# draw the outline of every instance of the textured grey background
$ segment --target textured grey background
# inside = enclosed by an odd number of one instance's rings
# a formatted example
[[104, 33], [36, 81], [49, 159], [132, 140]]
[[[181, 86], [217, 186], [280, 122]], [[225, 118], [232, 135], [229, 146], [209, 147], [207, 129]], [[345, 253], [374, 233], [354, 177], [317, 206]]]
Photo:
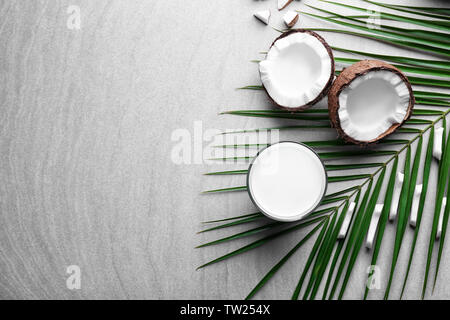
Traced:
[[[259, 249], [200, 271], [195, 271], [196, 266], [242, 245], [248, 240], [202, 249], [193, 249], [200, 243], [230, 234], [231, 230], [209, 234], [195, 235], [201, 228], [201, 221], [249, 213], [255, 210], [246, 194], [201, 195], [200, 191], [210, 188], [243, 185], [244, 177], [203, 177], [202, 173], [225, 166], [200, 164], [176, 165], [171, 160], [172, 134], [177, 128], [193, 131], [194, 121], [203, 121], [203, 129], [252, 128], [277, 124], [281, 121], [218, 116], [219, 112], [230, 109], [268, 106], [265, 96], [259, 92], [235, 91], [238, 86], [258, 83], [257, 68], [249, 60], [259, 58], [258, 52], [266, 49], [278, 33], [252, 18], [253, 11], [270, 7], [273, 13], [273, 24], [279, 27], [281, 16], [276, 10], [276, 1], [226, 0], [164, 1], [160, 0], [94, 1], [23, 1], [1, 0], [0, 5], [0, 131], [0, 298], [121, 299], [178, 299], [243, 298], [276, 261], [287, 252], [305, 231], [297, 232]], [[312, 243], [308, 242], [286, 265], [262, 291], [257, 298], [290, 298]], [[406, 294], [406, 298], [419, 298], [423, 276], [432, 206], [426, 205], [424, 226], [421, 232]], [[332, 34], [323, 34], [330, 44], [372, 51], [411, 55], [408, 51], [397, 50], [369, 41]], [[347, 291], [346, 298], [361, 298], [370, 252], [362, 250]], [[434, 298], [450, 298], [448, 253], [450, 248], [447, 244]], [[380, 265], [386, 279], [391, 256], [395, 225], [390, 224], [387, 230], [380, 258]], [[391, 295], [397, 299], [405, 267], [412, 232], [408, 229]], [[66, 288], [66, 268], [70, 265], [80, 265], [82, 272], [82, 288], [72, 291]], [[81, 9], [81, 30], [71, 30], [66, 27], [68, 5], [78, 5]], [[290, 132], [291, 139], [306, 140], [322, 138], [316, 131]], [[302, 16], [298, 26], [326, 26], [317, 20]], [[414, 0], [401, 2], [422, 5], [444, 5], [445, 1]], [[436, 178], [434, 171], [429, 185], [433, 196]], [[381, 298], [384, 290], [377, 290], [370, 297]], [[302, 3], [296, 2], [289, 9], [302, 8]]]

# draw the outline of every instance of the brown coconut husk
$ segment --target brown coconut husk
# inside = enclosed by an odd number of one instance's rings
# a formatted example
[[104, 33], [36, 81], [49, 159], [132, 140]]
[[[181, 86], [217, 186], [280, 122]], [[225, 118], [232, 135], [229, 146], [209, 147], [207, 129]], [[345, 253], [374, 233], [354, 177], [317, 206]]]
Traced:
[[292, 27], [297, 23], [299, 19], [299, 15], [297, 14], [293, 20], [286, 24], [287, 26], [287, 27], [291, 28]]
[[315, 104], [325, 97], [329, 91], [333, 83], [334, 78], [335, 68], [334, 58], [331, 47], [328, 44], [321, 36], [314, 32], [309, 30], [301, 29], [294, 29], [289, 31], [282, 34], [282, 35], [275, 39], [270, 48], [279, 40], [292, 34], [299, 32], [303, 33], [307, 33], [315, 37], [323, 44], [326, 49], [331, 60], [331, 69], [330, 76], [324, 88], [316, 98], [304, 105], [293, 108], [285, 107], [278, 104], [273, 99], [268, 92], [264, 86], [263, 87], [268, 96], [270, 101], [276, 106], [282, 109], [290, 111], [299, 111], [307, 109]]
[[[344, 141], [360, 145], [366, 145], [373, 144], [393, 133], [398, 128], [404, 124], [410, 117], [415, 103], [415, 100], [411, 84], [405, 75], [397, 68], [385, 62], [376, 60], [362, 60], [344, 69], [337, 78], [333, 84], [328, 94], [328, 103], [329, 115], [332, 126], [336, 129], [339, 135]], [[339, 95], [354, 79], [367, 73], [373, 71], [378, 71], [381, 70], [386, 70], [397, 74], [405, 83], [409, 91], [410, 99], [406, 114], [402, 122], [394, 124], [383, 133], [373, 140], [367, 141], [359, 141], [347, 135], [341, 128], [338, 111], [340, 107], [339, 104]]]
[[286, 2], [283, 7], [278, 9], [280, 11], [284, 9], [290, 4], [291, 4], [293, 0], [290, 0]]

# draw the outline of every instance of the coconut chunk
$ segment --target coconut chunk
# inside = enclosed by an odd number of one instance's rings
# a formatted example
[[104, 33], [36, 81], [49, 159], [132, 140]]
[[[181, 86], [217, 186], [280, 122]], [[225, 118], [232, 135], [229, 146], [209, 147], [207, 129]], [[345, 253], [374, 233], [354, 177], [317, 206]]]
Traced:
[[400, 172], [397, 172], [395, 184], [392, 199], [392, 201], [389, 214], [389, 221], [394, 221], [396, 218], [398, 212], [398, 208], [401, 190], [403, 185], [404, 178], [404, 174]]
[[346, 215], [342, 224], [338, 235], [338, 239], [343, 239], [346, 237], [350, 224], [354, 209], [355, 209], [356, 203], [354, 202], [352, 202], [348, 208]]
[[299, 16], [297, 12], [293, 11], [288, 11], [284, 16], [283, 18], [284, 22], [288, 28], [292, 28], [297, 22], [299, 18]]
[[373, 244], [378, 226], [384, 204], [376, 204], [372, 217], [367, 234], [366, 243], [366, 248], [371, 249], [372, 249]]
[[423, 187], [422, 183], [418, 185], [416, 185], [414, 192], [412, 205], [411, 209], [410, 222], [411, 227], [416, 227], [417, 223], [418, 213], [420, 199]]
[[265, 60], [261, 61], [259, 65], [260, 75], [262, 83], [271, 100], [279, 107], [288, 110], [300, 110], [305, 109], [314, 104], [324, 97], [331, 86], [334, 75], [334, 59], [330, 48], [323, 38], [311, 31], [300, 29], [296, 29], [285, 33], [275, 40], [268, 52]]
[[396, 68], [384, 62], [372, 60], [363, 60], [347, 68], [338, 76], [329, 93], [329, 103], [330, 119], [333, 125], [344, 140], [358, 144], [367, 144], [376, 142], [392, 133], [410, 117], [414, 103], [414, 98], [410, 84], [406, 76]]
[[254, 14], [254, 17], [261, 21], [262, 22], [267, 25], [269, 24], [269, 22], [271, 15], [271, 11], [269, 10], [262, 10], [264, 11], [259, 11]]
[[436, 128], [435, 133], [433, 145], [433, 156], [439, 161], [441, 160], [443, 148], [442, 149], [443, 143], [442, 145], [444, 131], [443, 127], [441, 127], [437, 129]]
[[446, 207], [447, 203], [447, 199], [445, 196], [442, 200], [441, 210], [440, 212], [436, 237], [437, 240], [441, 237], [443, 228], [443, 221]]
[[278, 0], [278, 10], [280, 11], [287, 7], [293, 0]]

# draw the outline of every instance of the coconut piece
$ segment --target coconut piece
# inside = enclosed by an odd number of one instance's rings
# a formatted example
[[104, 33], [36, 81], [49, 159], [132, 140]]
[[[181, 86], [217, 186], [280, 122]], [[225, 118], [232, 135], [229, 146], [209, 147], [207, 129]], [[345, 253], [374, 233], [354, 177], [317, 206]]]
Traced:
[[288, 28], [292, 28], [297, 22], [299, 18], [299, 16], [297, 12], [293, 11], [288, 11], [284, 16], [283, 18], [284, 22]]
[[404, 174], [398, 171], [397, 176], [397, 180], [396, 178], [393, 194], [391, 208], [390, 207], [389, 221], [392, 221], [396, 219], [398, 209], [399, 201], [404, 178]]
[[398, 69], [384, 62], [375, 60], [362, 60], [343, 70], [332, 86], [328, 95], [328, 104], [331, 123], [337, 129], [338, 133], [345, 141], [361, 145], [374, 143], [394, 132], [398, 128], [411, 116], [415, 101], [411, 85], [405, 75]]
[[355, 202], [352, 202], [349, 207], [347, 211], [346, 215], [342, 224], [337, 238], [340, 239], [344, 239], [346, 236], [351, 220], [356, 204]]
[[311, 213], [320, 203], [326, 191], [327, 177], [325, 168], [318, 155], [311, 149], [305, 145], [294, 142], [281, 142], [272, 145], [260, 151], [248, 169], [247, 182], [248, 191], [251, 199], [261, 212], [270, 218], [281, 221], [296, 221]]
[[439, 162], [441, 159], [442, 155], [443, 143], [442, 145], [443, 139], [443, 135], [444, 131], [443, 127], [441, 127], [435, 130], [435, 135], [433, 145], [433, 155]]
[[278, 0], [278, 10], [280, 11], [287, 7], [293, 0]]
[[370, 249], [372, 248], [375, 237], [376, 232], [381, 214], [383, 209], [383, 204], [377, 204], [375, 207], [370, 224], [367, 235], [366, 244], [366, 248]]
[[334, 78], [334, 59], [331, 49], [324, 39], [314, 32], [302, 29], [294, 29], [283, 34], [274, 41], [267, 54], [266, 59], [260, 62], [259, 67], [260, 75], [263, 86], [269, 97], [278, 107], [291, 111], [302, 110], [307, 108], [321, 100], [327, 93], [331, 86]]
[[416, 227], [417, 223], [418, 211], [419, 207], [419, 203], [422, 191], [423, 185], [421, 184], [417, 185], [416, 186], [414, 192], [413, 199], [412, 208], [411, 206], [410, 224], [412, 227]]
[[254, 17], [261, 21], [262, 22], [267, 25], [269, 24], [269, 22], [271, 15], [271, 11], [269, 10], [262, 10], [264, 11], [259, 11], [254, 14]]
[[441, 237], [442, 233], [443, 223], [444, 215], [447, 203], [447, 199], [445, 196], [442, 201], [441, 209], [439, 217], [438, 226], [436, 235], [436, 239], [438, 239]]

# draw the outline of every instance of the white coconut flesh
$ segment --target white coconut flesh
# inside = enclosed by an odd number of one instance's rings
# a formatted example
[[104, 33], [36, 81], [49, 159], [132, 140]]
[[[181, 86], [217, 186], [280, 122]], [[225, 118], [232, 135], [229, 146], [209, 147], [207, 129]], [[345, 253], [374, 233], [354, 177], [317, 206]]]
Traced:
[[379, 71], [371, 71], [354, 79], [349, 85], [342, 90], [339, 96], [339, 108], [338, 112], [341, 128], [347, 135], [356, 140], [361, 141], [371, 141], [387, 131], [393, 124], [400, 123], [405, 119], [410, 101], [410, 94], [407, 86], [400, 76], [393, 72], [381, 70]]
[[258, 208], [267, 216], [273, 219], [281, 221], [295, 221], [304, 217], [315, 209], [320, 203], [326, 190], [327, 178], [325, 170], [323, 165], [316, 153], [304, 145], [293, 142], [282, 142], [273, 145], [260, 152], [250, 167], [248, 175], [248, 190], [253, 201]]
[[270, 97], [279, 105], [286, 108], [296, 108], [307, 104], [317, 98], [326, 86], [330, 78], [332, 65], [331, 59], [324, 45], [315, 37], [307, 33], [301, 32], [296, 32], [276, 41], [268, 52], [266, 59], [259, 64], [261, 80]]

